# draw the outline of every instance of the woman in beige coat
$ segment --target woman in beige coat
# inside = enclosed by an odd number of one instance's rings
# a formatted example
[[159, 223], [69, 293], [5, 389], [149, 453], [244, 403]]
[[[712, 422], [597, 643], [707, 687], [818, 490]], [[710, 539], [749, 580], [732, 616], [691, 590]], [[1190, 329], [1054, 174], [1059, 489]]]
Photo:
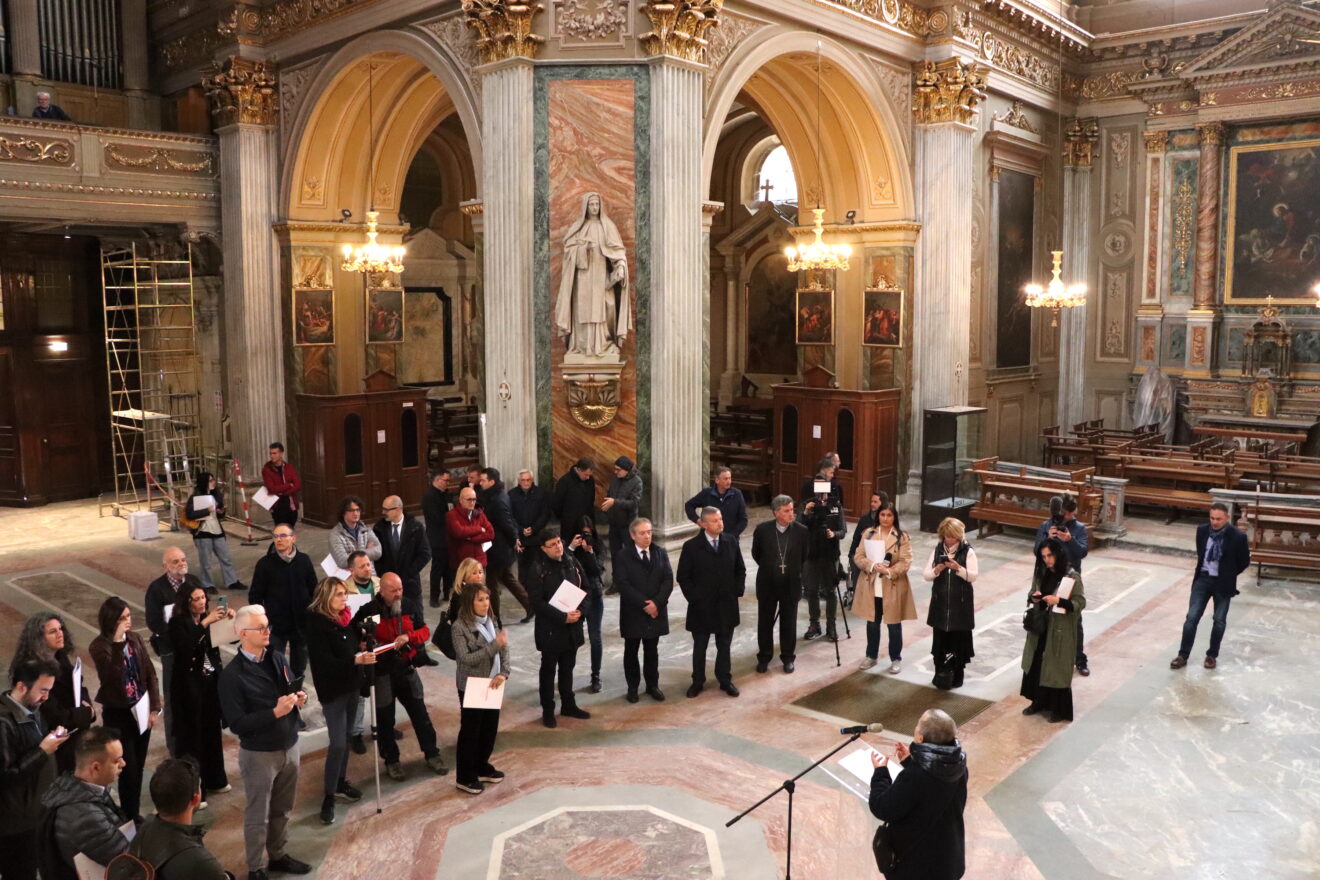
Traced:
[[[881, 616], [888, 629], [890, 666], [887, 671], [891, 674], [899, 673], [903, 641], [902, 621], [918, 619], [907, 573], [912, 563], [911, 537], [901, 529], [896, 508], [887, 502], [877, 511], [878, 525], [862, 534], [853, 560], [859, 570], [853, 609], [856, 614], [866, 621], [866, 655], [860, 665], [861, 670], [876, 666], [879, 649]], [[866, 551], [868, 541], [883, 544], [883, 562], [872, 562]], [[877, 595], [877, 580], [882, 585]]]

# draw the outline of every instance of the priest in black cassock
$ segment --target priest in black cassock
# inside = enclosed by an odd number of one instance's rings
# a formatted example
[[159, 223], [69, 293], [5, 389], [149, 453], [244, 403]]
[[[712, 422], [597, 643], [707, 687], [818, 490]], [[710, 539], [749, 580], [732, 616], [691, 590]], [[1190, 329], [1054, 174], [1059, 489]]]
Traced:
[[689, 698], [698, 696], [705, 684], [705, 658], [710, 639], [714, 635], [716, 646], [715, 676], [722, 690], [732, 697], [740, 695], [731, 675], [731, 644], [733, 632], [740, 622], [739, 600], [744, 593], [746, 569], [737, 543], [723, 534], [722, 514], [718, 508], [706, 507], [701, 510], [698, 522], [703, 530], [683, 544], [676, 579], [688, 603], [686, 627], [693, 637], [693, 681], [687, 692]]
[[753, 533], [752, 556], [757, 565], [756, 592], [758, 603], [758, 638], [757, 673], [767, 672], [774, 650], [775, 617], [778, 613], [780, 656], [785, 674], [794, 672], [797, 612], [802, 593], [802, 573], [809, 542], [809, 530], [795, 519], [793, 498], [779, 494], [771, 503], [774, 518], [757, 526]]

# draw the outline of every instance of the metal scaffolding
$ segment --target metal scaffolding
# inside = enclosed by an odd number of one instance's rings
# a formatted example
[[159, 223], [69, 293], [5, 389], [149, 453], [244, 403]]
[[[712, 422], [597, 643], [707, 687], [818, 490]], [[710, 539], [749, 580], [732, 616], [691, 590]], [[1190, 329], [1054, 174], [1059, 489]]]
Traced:
[[178, 259], [144, 256], [138, 243], [129, 247], [102, 251], [105, 339], [114, 483], [113, 499], [103, 496], [100, 510], [122, 516], [135, 511], [156, 510], [172, 530], [178, 528], [178, 503], [186, 500], [192, 489], [192, 468], [200, 453], [200, 410], [191, 247]]

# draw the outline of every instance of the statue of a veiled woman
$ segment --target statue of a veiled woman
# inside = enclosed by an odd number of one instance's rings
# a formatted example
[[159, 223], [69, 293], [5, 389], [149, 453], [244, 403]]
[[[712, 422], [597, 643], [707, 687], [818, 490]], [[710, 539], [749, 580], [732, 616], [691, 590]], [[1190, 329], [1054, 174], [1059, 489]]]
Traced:
[[633, 326], [630, 304], [627, 256], [617, 228], [607, 215], [600, 194], [593, 192], [583, 196], [580, 216], [572, 225], [565, 239], [561, 282], [554, 312], [554, 327], [559, 335], [565, 337], [568, 355], [617, 360], [623, 343]]

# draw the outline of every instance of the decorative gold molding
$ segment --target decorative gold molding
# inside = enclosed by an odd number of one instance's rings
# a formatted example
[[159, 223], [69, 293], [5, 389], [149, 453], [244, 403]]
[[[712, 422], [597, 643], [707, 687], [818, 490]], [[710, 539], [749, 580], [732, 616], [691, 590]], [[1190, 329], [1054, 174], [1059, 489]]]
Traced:
[[482, 63], [491, 63], [512, 58], [534, 59], [544, 41], [542, 36], [532, 33], [532, 22], [535, 14], [544, 8], [540, 3], [511, 3], [506, 0], [461, 0], [467, 25], [477, 33], [476, 45], [481, 55]]
[[1149, 130], [1143, 133], [1146, 153], [1163, 153], [1167, 150], [1168, 144], [1168, 132], [1164, 130]]
[[1099, 126], [1096, 118], [1074, 118], [1065, 129], [1063, 143], [1063, 160], [1065, 167], [1091, 167], [1095, 158], [1096, 146], [1099, 140]]
[[1019, 100], [1014, 100], [1009, 109], [1000, 114], [992, 117], [996, 120], [1035, 134], [1039, 134], [1039, 130], [1032, 124], [1030, 120], [1023, 112], [1023, 102]]
[[212, 192], [170, 190], [59, 183], [44, 181], [0, 179], [0, 188], [5, 188], [49, 192], [63, 192], [98, 196], [117, 195], [140, 197], [170, 198], [194, 201], [218, 201], [219, 193]]
[[21, 137], [13, 139], [0, 135], [0, 161], [8, 161], [59, 166], [70, 166], [73, 161], [73, 144], [69, 141], [58, 139], [44, 140], [31, 137]]
[[203, 77], [203, 86], [212, 103], [212, 111], [218, 127], [239, 123], [262, 125], [274, 125], [278, 115], [278, 102], [275, 73], [267, 61], [255, 61], [237, 56], [230, 56], [223, 64], [213, 65], [211, 71]]
[[210, 175], [215, 171], [215, 160], [213, 154], [188, 151], [177, 151], [166, 148], [110, 143], [104, 145], [103, 153], [107, 167], [152, 172], [175, 172]]
[[717, 18], [724, 0], [673, 0], [673, 2], [645, 2], [640, 8], [649, 18], [652, 29], [639, 37], [647, 56], [671, 56], [698, 63], [703, 62], [708, 44], [707, 33], [718, 24]]
[[159, 53], [165, 74], [179, 73], [190, 68], [203, 67], [209, 56], [225, 42], [217, 28], [208, 25], [183, 34], [160, 46]]
[[1081, 80], [1077, 90], [1077, 96], [1084, 100], [1090, 101], [1111, 98], [1128, 97], [1127, 86], [1140, 78], [1140, 72], [1132, 69], [1120, 69], [1085, 77]]
[[484, 201], [478, 199], [474, 199], [460, 203], [459, 207], [461, 212], [467, 216], [480, 216], [484, 214]]
[[959, 58], [953, 57], [937, 62], [923, 61], [918, 69], [915, 80], [914, 116], [917, 124], [923, 125], [952, 122], [971, 124], [977, 113], [977, 105], [985, 99], [986, 80], [984, 67], [976, 62], [965, 62]]
[[1200, 145], [1222, 146], [1225, 142], [1227, 135], [1227, 128], [1223, 122], [1210, 122], [1196, 125]]
[[[360, 236], [366, 225], [362, 223], [348, 223], [325, 221], [297, 221], [291, 220], [286, 222], [273, 224], [272, 229], [279, 234], [302, 233], [350, 233], [356, 236]], [[396, 225], [378, 224], [377, 229], [381, 235], [406, 235], [411, 229], [406, 225]]]

